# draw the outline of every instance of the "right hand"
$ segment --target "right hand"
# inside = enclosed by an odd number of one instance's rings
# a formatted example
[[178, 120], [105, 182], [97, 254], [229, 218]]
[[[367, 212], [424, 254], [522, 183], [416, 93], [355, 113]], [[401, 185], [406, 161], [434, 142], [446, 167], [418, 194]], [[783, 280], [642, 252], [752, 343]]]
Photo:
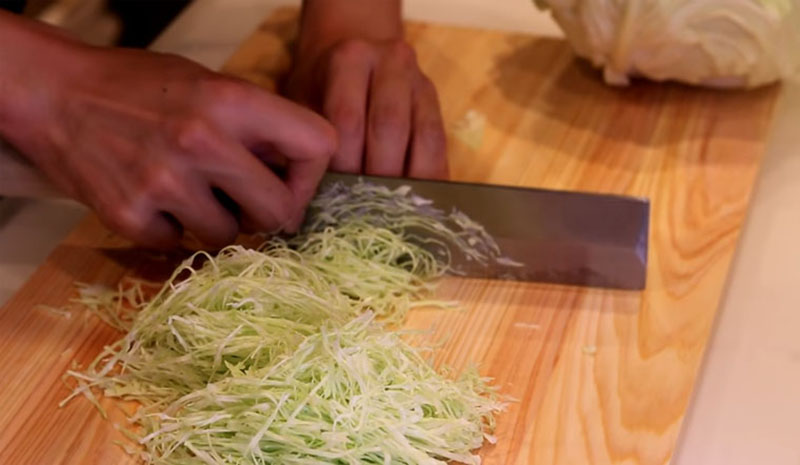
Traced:
[[[270, 232], [295, 231], [336, 146], [334, 129], [317, 114], [242, 81], [225, 77], [182, 58], [141, 51], [91, 48], [49, 33], [29, 30], [17, 37], [20, 46], [0, 50], [0, 107], [0, 133], [42, 169], [66, 193], [93, 208], [107, 226], [141, 245], [163, 247], [175, 244], [186, 229], [207, 245], [220, 246], [233, 241], [240, 227]], [[283, 179], [267, 167], [265, 160], [283, 165], [287, 171]], [[0, 17], [1, 29], [8, 17]]]

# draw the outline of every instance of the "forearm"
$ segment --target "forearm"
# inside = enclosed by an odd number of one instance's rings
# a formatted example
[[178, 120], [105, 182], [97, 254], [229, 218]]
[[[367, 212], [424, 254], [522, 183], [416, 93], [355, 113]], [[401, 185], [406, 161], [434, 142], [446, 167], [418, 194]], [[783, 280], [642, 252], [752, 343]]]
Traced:
[[304, 0], [301, 21], [301, 30], [297, 51], [301, 54], [311, 50], [321, 50], [347, 39], [386, 40], [402, 38], [403, 34], [400, 0]]
[[21, 127], [29, 126], [31, 118], [43, 110], [56, 82], [66, 80], [76, 74], [67, 70], [76, 66], [70, 58], [77, 49], [84, 46], [68, 38], [55, 28], [0, 11], [0, 44], [6, 44], [0, 48], [0, 135], [12, 140], [12, 135], [19, 135]]

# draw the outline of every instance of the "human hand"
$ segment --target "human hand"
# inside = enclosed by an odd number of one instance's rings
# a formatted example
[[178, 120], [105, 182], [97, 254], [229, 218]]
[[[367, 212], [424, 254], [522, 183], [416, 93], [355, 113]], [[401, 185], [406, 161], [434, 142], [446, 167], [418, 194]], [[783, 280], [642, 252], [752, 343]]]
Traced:
[[[182, 58], [140, 51], [91, 48], [40, 30], [6, 15], [0, 16], [0, 42], [20, 44], [0, 50], [0, 60], [6, 68], [0, 72], [0, 133], [42, 169], [66, 193], [92, 207], [107, 226], [140, 244], [159, 247], [173, 245], [186, 229], [207, 245], [223, 246], [234, 239], [240, 227], [270, 232], [296, 229], [335, 148], [335, 131], [323, 118], [295, 104], [236, 79], [221, 76]], [[286, 176], [282, 179], [265, 165], [265, 161], [285, 166]]]
[[331, 122], [336, 129], [339, 141], [338, 149], [331, 160], [332, 170], [379, 175], [404, 175], [421, 178], [445, 178], [448, 172], [445, 133], [435, 86], [420, 70], [413, 48], [402, 39], [398, 2], [394, 0], [320, 0], [305, 2], [300, 37], [295, 55], [295, 62], [284, 87], [286, 95], [317, 110]]

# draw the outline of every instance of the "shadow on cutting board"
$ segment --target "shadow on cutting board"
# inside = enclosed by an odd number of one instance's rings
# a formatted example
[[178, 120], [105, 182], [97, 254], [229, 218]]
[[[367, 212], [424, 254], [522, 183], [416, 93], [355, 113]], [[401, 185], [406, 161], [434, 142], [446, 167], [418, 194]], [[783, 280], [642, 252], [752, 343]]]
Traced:
[[[558, 121], [575, 129], [601, 138], [638, 146], [664, 148], [699, 139], [715, 138], [736, 141], [754, 141], [763, 138], [765, 124], [769, 123], [769, 111], [779, 90], [779, 86], [770, 86], [753, 90], [719, 90], [699, 88], [673, 83], [658, 83], [637, 79], [628, 87], [610, 87], [603, 82], [602, 73], [574, 55], [566, 41], [552, 38], [525, 38], [525, 40], [510, 40], [511, 52], [498, 58], [493, 70], [493, 79], [502, 96], [528, 114]], [[544, 133], [531, 132], [529, 136], [541, 144], [564, 145], [562, 138], [555, 140]], [[738, 159], [733, 152], [726, 161], [735, 163]]]
[[[176, 268], [184, 261], [199, 251], [205, 251], [214, 256], [218, 251], [209, 249], [190, 237], [185, 237], [178, 247], [166, 250], [158, 250], [135, 247], [115, 234], [107, 232], [113, 244], [103, 244], [99, 247], [64, 244], [60, 245], [55, 253], [61, 254], [63, 258], [70, 257], [84, 257], [93, 255], [106, 266], [114, 266], [124, 271], [124, 277], [140, 279], [161, 283], [169, 279]], [[77, 282], [87, 282], [110, 285], [114, 285], [121, 276], [111, 273], [113, 277], [110, 282], [99, 282], [91, 276], [87, 275], [88, 271], [84, 261], [75, 261], [68, 259], [62, 259], [53, 261], [58, 264], [62, 271], [68, 274]], [[258, 248], [265, 240], [261, 237], [245, 235], [240, 235], [235, 244], [251, 248]], [[204, 261], [202, 257], [197, 257], [193, 262], [194, 267], [199, 267]]]
[[[570, 314], [586, 313], [605, 314], [630, 315], [638, 313], [643, 305], [643, 294], [639, 291], [607, 289], [548, 283], [456, 278], [447, 276], [440, 281], [436, 294], [438, 298], [457, 301], [459, 308], [478, 312], [483, 307], [501, 304], [504, 309], [516, 311], [527, 318], [532, 318], [555, 312]], [[430, 309], [426, 311], [436, 312], [441, 310]], [[414, 310], [418, 312], [426, 310]]]

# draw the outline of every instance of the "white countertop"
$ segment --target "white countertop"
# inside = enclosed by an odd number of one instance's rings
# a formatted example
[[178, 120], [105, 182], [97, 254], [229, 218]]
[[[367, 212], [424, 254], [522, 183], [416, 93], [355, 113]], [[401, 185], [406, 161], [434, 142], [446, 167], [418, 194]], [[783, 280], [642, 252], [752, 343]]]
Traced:
[[[800, 120], [800, 80], [786, 84], [770, 143], [706, 359], [673, 465], [800, 465], [800, 245]], [[196, 0], [152, 46], [156, 50], [179, 54], [218, 69], [274, 6], [299, 3], [291, 0]], [[0, 202], [0, 302], [4, 301], [22, 284], [84, 212], [83, 208], [66, 202], [5, 200]], [[551, 20], [534, 9], [528, 0], [406, 0], [405, 9], [407, 18], [447, 23], [536, 33], [542, 35], [561, 35]]]

